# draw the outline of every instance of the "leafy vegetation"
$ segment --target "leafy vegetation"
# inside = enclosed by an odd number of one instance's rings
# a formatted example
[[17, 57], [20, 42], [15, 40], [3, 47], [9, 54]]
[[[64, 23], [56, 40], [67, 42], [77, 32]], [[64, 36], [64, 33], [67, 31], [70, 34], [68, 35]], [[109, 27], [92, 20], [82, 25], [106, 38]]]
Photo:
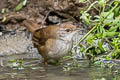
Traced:
[[21, 60], [19, 60], [14, 59], [9, 62], [11, 63], [10, 66], [11, 68], [20, 70], [23, 69], [24, 69], [23, 62], [24, 64], [24, 61], [20, 59]]
[[[90, 10], [91, 6], [87, 10], [83, 12], [81, 18], [83, 22], [87, 25], [93, 24], [91, 25], [94, 26], [80, 41], [76, 44], [76, 46], [80, 44], [80, 42], [84, 40], [87, 36], [87, 40], [85, 40], [86, 44], [86, 46], [81, 48], [83, 48], [83, 53], [86, 53], [92, 56], [92, 61], [97, 63], [100, 62], [101, 64], [105, 62], [103, 61], [109, 60], [116, 59], [120, 58], [120, 35], [119, 31], [120, 27], [120, 11], [119, 13], [120, 9], [120, 2], [119, 0], [115, 0], [108, 4], [107, 5], [107, 0], [98, 0], [100, 1], [96, 1], [92, 4], [90, 5], [94, 6], [93, 4], [97, 3], [100, 7], [100, 9], [101, 9], [99, 14], [95, 16], [94, 15], [94, 19], [89, 18], [92, 17], [89, 15], [92, 15], [88, 13], [88, 10]], [[110, 65], [107, 66], [111, 67]]]
[[[108, 4], [107, 0], [98, 0], [100, 1], [95, 1], [93, 4], [91, 4], [92, 6], [90, 6], [87, 10], [83, 12], [81, 17], [80, 17], [82, 20], [86, 25], [91, 25], [92, 23], [93, 28], [76, 44], [77, 47], [80, 43], [82, 41], [87, 37], [87, 40], [85, 40], [86, 44], [86, 46], [81, 48], [85, 49], [83, 51], [83, 52], [91, 55], [93, 59], [92, 60], [98, 59], [98, 55], [101, 55], [101, 57], [99, 56], [99, 58], [103, 58], [106, 60], [116, 59], [120, 58], [120, 32], [119, 34], [120, 28], [120, 2], [119, 0], [115, 0]], [[100, 10], [101, 9], [98, 15], [95, 15], [93, 19], [89, 18], [91, 17], [89, 13], [88, 12], [92, 7], [95, 3], [100, 6]]]
[[[113, 1], [105, 0], [97, 0], [91, 4], [85, 11], [81, 11], [79, 12], [83, 15], [80, 18], [84, 24], [85, 25], [88, 27], [91, 26], [93, 26], [83, 38], [79, 40], [79, 41], [75, 46], [75, 47], [79, 46], [81, 47], [80, 49], [81, 53], [87, 56], [88, 54], [90, 58], [89, 58], [91, 62], [94, 62], [94, 64], [98, 65], [96, 66], [100, 65], [102, 67], [110, 67], [108, 68], [113, 69], [111, 68], [117, 64], [111, 61], [111, 60], [115, 59], [119, 59], [120, 57], [120, 25], [120, 0], [111, 0]], [[94, 8], [94, 7], [98, 9], [96, 10], [99, 10], [98, 14], [96, 14], [95, 16], [91, 16], [93, 15], [89, 13], [90, 10]], [[65, 71], [69, 71], [70, 69], [71, 68], [64, 68]], [[85, 45], [82, 45], [81, 42], [84, 41], [85, 43]], [[96, 6], [97, 4], [97, 8]], [[73, 65], [72, 63], [71, 65]]]

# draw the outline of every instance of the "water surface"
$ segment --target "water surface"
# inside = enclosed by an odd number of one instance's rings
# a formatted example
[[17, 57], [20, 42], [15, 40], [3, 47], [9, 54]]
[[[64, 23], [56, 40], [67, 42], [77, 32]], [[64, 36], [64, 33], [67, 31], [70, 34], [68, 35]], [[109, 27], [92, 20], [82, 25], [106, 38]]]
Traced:
[[65, 63], [62, 65], [57, 66], [55, 65], [50, 65], [46, 66], [41, 63], [39, 59], [34, 59], [30, 58], [28, 59], [27, 58], [23, 59], [24, 61], [23, 66], [24, 64], [24, 69], [20, 69], [22, 70], [11, 68], [10, 65], [11, 63], [8, 61], [7, 60], [5, 64], [4, 61], [5, 63], [5, 59], [3, 62], [5, 65], [6, 66], [1, 66], [0, 69], [0, 80], [120, 80], [119, 77], [119, 75], [115, 75], [111, 72], [110, 71], [108, 68], [103, 68], [95, 66], [89, 66], [88, 62], [85, 60], [81, 60], [79, 63], [79, 68], [71, 70], [72, 71], [67, 72], [63, 71], [63, 67], [67, 64], [66, 63], [70, 63], [71, 61]]

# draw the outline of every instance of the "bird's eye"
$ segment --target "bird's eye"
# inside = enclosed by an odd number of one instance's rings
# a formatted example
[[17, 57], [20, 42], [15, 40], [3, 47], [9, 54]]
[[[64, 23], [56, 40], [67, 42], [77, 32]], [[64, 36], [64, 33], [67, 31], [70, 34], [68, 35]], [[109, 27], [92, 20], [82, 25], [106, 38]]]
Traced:
[[66, 29], [66, 33], [67, 32], [73, 31], [70, 29]]

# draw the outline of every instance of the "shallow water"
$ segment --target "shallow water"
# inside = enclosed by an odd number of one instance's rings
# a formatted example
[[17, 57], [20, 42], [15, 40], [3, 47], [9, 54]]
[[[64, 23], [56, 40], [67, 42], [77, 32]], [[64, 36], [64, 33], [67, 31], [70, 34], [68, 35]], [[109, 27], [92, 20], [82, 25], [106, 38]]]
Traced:
[[[68, 72], [64, 72], [63, 70], [63, 66], [65, 66], [65, 64], [70, 62], [72, 61], [67, 62], [62, 65], [57, 66], [55, 65], [50, 65], [46, 66], [41, 63], [39, 59], [34, 59], [36, 58], [32, 59], [25, 58], [23, 59], [24, 61], [23, 66], [24, 64], [24, 69], [18, 70], [20, 69], [11, 68], [9, 64], [13, 64], [8, 61], [7, 60], [6, 66], [1, 66], [0, 69], [0, 80], [119, 80], [120, 76], [119, 75], [115, 75], [111, 72], [110, 71], [108, 68], [104, 68], [93, 66], [89, 66], [88, 62], [85, 60], [80, 60], [79, 65], [80, 65], [79, 68], [75, 69], [72, 70]], [[3, 64], [5, 61], [4, 59]]]
[[[32, 44], [31, 39], [26, 38], [25, 35], [26, 34], [19, 34], [17, 35], [5, 36], [6, 37], [8, 38], [4, 38], [4, 36], [3, 36], [0, 37], [0, 41], [1, 45], [0, 50], [0, 66], [1, 64], [0, 71], [0, 80], [120, 80], [120, 76], [115, 74], [116, 73], [111, 72], [110, 69], [106, 68], [104, 68], [93, 66], [89, 66], [88, 61], [84, 60], [80, 60], [79, 64], [79, 68], [71, 70], [72, 71], [67, 72], [63, 71], [63, 67], [67, 64], [65, 63], [70, 63], [71, 61], [66, 62], [62, 65], [57, 66], [53, 65], [44, 66], [41, 62], [40, 58], [41, 59], [39, 55], [37, 53], [36, 49], [33, 48]], [[25, 62], [22, 64], [24, 69], [16, 69], [12, 67], [13, 63], [10, 62], [10, 60], [15, 60], [17, 59], [21, 59]], [[24, 52], [28, 52], [29, 53], [24, 53]], [[13, 54], [14, 53], [16, 54]], [[3, 56], [5, 57], [2, 57]]]

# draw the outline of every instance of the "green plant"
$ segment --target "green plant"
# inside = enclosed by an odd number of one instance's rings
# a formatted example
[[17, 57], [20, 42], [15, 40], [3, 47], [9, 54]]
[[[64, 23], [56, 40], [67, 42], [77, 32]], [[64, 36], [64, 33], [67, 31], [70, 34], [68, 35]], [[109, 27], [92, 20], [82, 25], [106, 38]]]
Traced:
[[25, 6], [27, 2], [27, 0], [25, 0], [21, 2], [16, 6], [16, 11], [18, 11], [22, 9], [24, 5]]
[[[79, 17], [83, 20], [81, 21], [88, 26], [90, 25], [94, 27], [82, 38], [79, 41], [75, 46], [75, 47], [79, 46], [81, 42], [84, 41], [86, 42], [86, 47], [84, 47], [80, 46], [80, 47], [84, 49], [83, 50], [82, 52], [85, 54], [87, 54], [91, 55], [92, 58], [91, 58], [93, 62], [100, 61], [104, 59], [105, 60], [117, 59], [120, 58], [120, 32], [119, 34], [120, 28], [120, 2], [119, 0], [115, 0], [111, 1], [108, 5], [108, 1], [110, 0], [100, 0], [96, 1], [89, 6], [87, 10], [83, 12], [81, 17]], [[94, 16], [94, 19], [91, 19], [91, 13], [90, 15], [88, 11], [92, 9], [91, 8], [96, 4], [98, 5], [100, 10], [98, 14]]]
[[20, 70], [23, 69], [24, 69], [23, 62], [24, 64], [24, 61], [20, 59], [19, 60], [13, 59], [14, 60], [10, 60], [11, 65], [10, 66], [11, 68]]

